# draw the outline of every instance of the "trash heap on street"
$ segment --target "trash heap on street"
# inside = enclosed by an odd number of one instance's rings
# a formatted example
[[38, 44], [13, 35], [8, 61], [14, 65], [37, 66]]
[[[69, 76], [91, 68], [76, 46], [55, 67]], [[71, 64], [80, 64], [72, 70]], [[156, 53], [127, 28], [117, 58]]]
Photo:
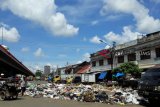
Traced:
[[139, 97], [137, 91], [130, 88], [126, 88], [114, 87], [115, 86], [109, 87], [105, 87], [101, 85], [97, 84], [91, 85], [82, 85], [84, 84], [76, 85], [58, 84], [53, 84], [49, 83], [45, 84], [38, 84], [28, 83], [27, 89], [25, 93], [25, 95], [32, 96], [30, 97], [37, 98], [41, 97], [48, 98], [64, 100], [70, 100], [88, 102], [98, 102], [110, 104], [118, 104], [122, 105], [127, 104], [139, 104], [141, 99], [141, 97]]

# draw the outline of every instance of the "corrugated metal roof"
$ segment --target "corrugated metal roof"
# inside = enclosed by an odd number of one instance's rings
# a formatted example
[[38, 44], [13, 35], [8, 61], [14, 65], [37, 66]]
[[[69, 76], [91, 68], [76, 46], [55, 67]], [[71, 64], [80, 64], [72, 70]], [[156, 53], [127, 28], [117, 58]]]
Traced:
[[87, 72], [89, 69], [90, 71], [91, 65], [85, 65], [87, 66], [83, 66], [80, 70], [78, 70], [77, 74], [83, 74]]

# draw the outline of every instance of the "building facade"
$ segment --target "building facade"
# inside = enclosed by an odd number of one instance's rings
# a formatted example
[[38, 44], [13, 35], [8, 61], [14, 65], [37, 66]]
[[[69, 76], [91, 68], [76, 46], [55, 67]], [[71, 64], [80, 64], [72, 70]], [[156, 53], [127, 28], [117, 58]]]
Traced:
[[123, 63], [128, 62], [134, 62], [134, 63], [139, 65], [140, 68], [147, 68], [145, 69], [152, 67], [160, 67], [160, 31], [152, 33], [146, 35], [139, 39], [128, 42], [123, 44], [118, 45], [113, 49], [115, 50], [111, 52], [113, 56], [113, 58], [112, 57], [111, 59], [111, 55], [106, 55], [107, 57], [101, 54], [103, 50], [99, 51], [95, 53], [91, 54], [91, 66], [92, 64], [91, 72], [103, 71], [110, 70], [111, 70], [112, 59], [113, 59], [113, 64], [113, 68], [118, 67]]
[[66, 78], [73, 77], [74, 77], [77, 71], [77, 68], [79, 64], [76, 64], [72, 65], [68, 65], [65, 67], [58, 68], [57, 72], [57, 76], [58, 74], [61, 78], [61, 80], [66, 80]]
[[46, 65], [45, 67], [44, 65], [44, 75], [49, 75], [51, 71], [51, 70], [50, 66]]
[[65, 67], [58, 68], [57, 73], [55, 73], [61, 77], [61, 80], [66, 80], [66, 78], [71, 77], [81, 76], [82, 74], [90, 70], [90, 62], [87, 62], [85, 61], [79, 64], [69, 65]]

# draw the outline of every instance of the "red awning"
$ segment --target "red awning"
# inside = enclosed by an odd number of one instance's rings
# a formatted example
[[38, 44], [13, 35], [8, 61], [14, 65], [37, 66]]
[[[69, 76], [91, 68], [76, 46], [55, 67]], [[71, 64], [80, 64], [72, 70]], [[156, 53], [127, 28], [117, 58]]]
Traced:
[[91, 65], [87, 65], [83, 67], [76, 73], [79, 74], [83, 74], [87, 72], [89, 69], [90, 71]]

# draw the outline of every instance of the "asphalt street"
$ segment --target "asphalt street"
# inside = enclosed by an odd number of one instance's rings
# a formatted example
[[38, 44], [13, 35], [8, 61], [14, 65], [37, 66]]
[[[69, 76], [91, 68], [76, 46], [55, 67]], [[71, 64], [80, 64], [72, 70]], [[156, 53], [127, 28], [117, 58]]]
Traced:
[[[63, 100], [55, 100], [48, 98], [32, 98], [27, 96], [25, 97], [20, 97], [16, 100], [4, 101], [0, 101], [0, 107], [121, 107], [123, 106], [121, 105], [113, 105], [100, 103], [96, 103], [82, 102], [73, 101]], [[123, 107], [144, 107], [146, 106], [136, 105], [126, 105], [124, 106]]]

